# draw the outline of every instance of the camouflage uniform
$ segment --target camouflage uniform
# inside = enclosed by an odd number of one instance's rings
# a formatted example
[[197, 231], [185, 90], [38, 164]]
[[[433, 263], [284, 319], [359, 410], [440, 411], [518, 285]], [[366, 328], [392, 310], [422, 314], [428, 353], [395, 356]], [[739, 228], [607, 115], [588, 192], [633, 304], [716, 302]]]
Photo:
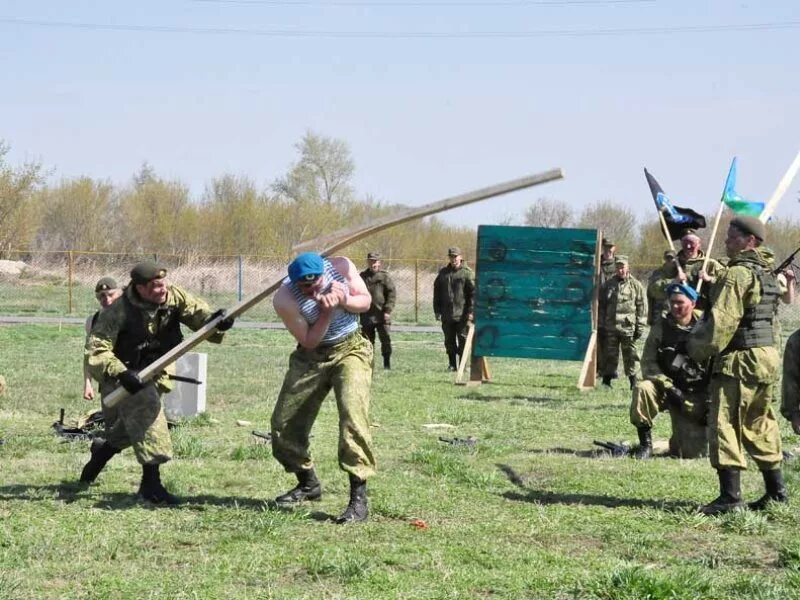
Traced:
[[[179, 322], [194, 330], [200, 329], [213, 314], [208, 305], [177, 286], [169, 285], [166, 303], [156, 306], [141, 299], [132, 284], [125, 288], [123, 296], [106, 309], [100, 312], [86, 342], [85, 355], [91, 376], [99, 382], [100, 392], [103, 399], [119, 386], [116, 377], [128, 369], [139, 370], [157, 359], [181, 341]], [[174, 363], [139, 392], [124, 399], [113, 407], [109, 407], [101, 400], [106, 427], [105, 438], [117, 451], [132, 446], [139, 463], [143, 465], [160, 464], [172, 459], [172, 446], [160, 395], [171, 390], [174, 385], [167, 375], [174, 372]], [[222, 334], [216, 333], [208, 340], [217, 343], [221, 342]], [[140, 350], [137, 343], [143, 337], [149, 345]]]
[[[752, 313], [762, 301], [764, 285], [768, 286], [769, 302], [774, 315], [778, 291], [769, 270], [774, 266], [773, 252], [764, 246], [740, 252], [730, 260], [727, 269], [710, 288], [709, 299], [711, 308], [690, 337], [688, 348], [691, 357], [698, 362], [713, 358], [709, 423], [710, 458], [713, 468], [742, 470], [747, 468], [745, 450], [763, 472], [779, 468], [782, 460], [780, 435], [772, 404], [780, 359], [774, 338], [755, 345], [739, 342], [747, 321], [753, 322]], [[773, 329], [767, 318], [758, 318], [766, 323], [761, 331]], [[759, 283], [758, 270], [763, 270], [763, 283]]]
[[[678, 273], [674, 262], [666, 266], [663, 266], [654, 273], [648, 284], [648, 297], [657, 302], [659, 307], [668, 308], [667, 304], [666, 287], [673, 282]], [[701, 250], [695, 258], [686, 258], [684, 250], [680, 250], [677, 255], [680, 264], [687, 278], [686, 283], [696, 290], [699, 280], [699, 276], [705, 260], [705, 255]], [[706, 268], [707, 274], [712, 277], [712, 282], [724, 272], [725, 268], [719, 261], [709, 258]], [[709, 290], [710, 286], [707, 281], [700, 288], [700, 297], [696, 305], [698, 310], [706, 310], [708, 306]]]
[[[658, 319], [653, 323], [644, 346], [641, 365], [643, 380], [633, 389], [630, 410], [630, 421], [637, 428], [651, 428], [659, 412], [669, 410], [673, 417], [673, 434], [670, 440], [670, 454], [687, 458], [694, 458], [707, 455], [707, 445], [704, 430], [706, 423], [708, 407], [708, 397], [707, 364], [698, 365], [692, 361], [675, 361], [676, 356], [685, 353], [685, 340], [702, 313], [695, 311], [688, 326], [681, 326], [670, 313], [659, 315]], [[666, 391], [675, 386], [683, 393], [683, 401], [680, 407], [669, 406]]]
[[330, 346], [319, 346], [313, 349], [305, 349], [299, 346], [290, 356], [289, 366], [271, 420], [273, 455], [288, 472], [296, 473], [313, 469], [313, 463], [309, 448], [309, 434], [324, 399], [332, 388], [335, 394], [339, 418], [338, 460], [341, 469], [361, 480], [367, 480], [375, 471], [376, 460], [373, 452], [368, 412], [372, 377], [373, 347], [366, 339], [357, 332]]
[[644, 288], [640, 282], [630, 275], [624, 280], [615, 275], [604, 284], [600, 292], [599, 305], [599, 325], [605, 336], [605, 346], [601, 349], [603, 356], [603, 377], [615, 377], [621, 348], [625, 374], [629, 377], [636, 375], [639, 359], [635, 343], [644, 332], [646, 325], [647, 303]]
[[369, 310], [360, 315], [361, 331], [374, 347], [376, 331], [380, 340], [381, 350], [385, 365], [388, 364], [388, 359], [392, 353], [390, 334], [390, 322], [384, 318], [384, 314], [391, 314], [394, 308], [396, 299], [396, 290], [394, 282], [388, 272], [382, 270], [375, 272], [367, 267], [360, 275], [372, 297], [372, 302]]
[[469, 317], [473, 314], [475, 282], [474, 272], [462, 262], [461, 267], [455, 268], [449, 264], [440, 270], [434, 282], [433, 297], [433, 312], [440, 321], [444, 335], [444, 343], [451, 369], [455, 367], [463, 354]]

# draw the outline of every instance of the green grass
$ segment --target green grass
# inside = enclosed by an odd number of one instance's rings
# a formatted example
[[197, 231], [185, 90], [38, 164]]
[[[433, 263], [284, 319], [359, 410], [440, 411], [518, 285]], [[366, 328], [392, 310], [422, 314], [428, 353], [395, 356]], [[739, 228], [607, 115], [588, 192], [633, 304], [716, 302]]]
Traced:
[[[706, 460], [654, 459], [646, 462], [595, 456], [592, 439], [634, 441], [635, 433], [627, 421], [629, 393], [620, 387], [581, 394], [576, 388], [578, 363], [491, 359], [494, 382], [477, 388], [453, 386], [439, 335], [396, 334], [392, 372], [375, 371], [371, 416], [380, 472], [370, 482], [370, 522], [343, 528], [329, 521], [346, 505], [347, 480], [336, 464], [336, 415], [334, 402], [325, 402], [311, 440], [324, 490], [323, 500], [289, 512], [271, 509], [268, 501], [294, 484], [271, 457], [269, 446], [249, 434], [252, 429], [266, 430], [293, 342], [286, 333], [232, 330], [223, 346], [202, 345], [209, 354], [208, 414], [173, 429], [176, 459], [162, 469], [167, 486], [187, 500], [181, 508], [156, 510], [135, 500], [140, 470], [129, 450], [114, 459], [95, 485], [84, 491], [72, 485], [87, 457], [87, 442], [62, 443], [49, 430], [61, 406], [73, 417], [94, 407], [81, 399], [81, 327], [0, 326], [0, 370], [11, 387], [0, 403], [0, 498], [0, 598], [599, 598], [604, 599], [799, 598], [800, 590], [800, 514], [796, 500], [762, 514], [745, 513], [710, 519], [693, 513], [696, 506], [716, 496], [716, 479]], [[760, 497], [762, 483], [753, 467], [742, 477], [746, 499]], [[790, 492], [798, 493], [800, 464], [789, 461], [785, 473]], [[443, 444], [438, 437], [478, 437], [476, 448]], [[668, 437], [668, 418], [657, 421], [655, 438]], [[799, 443], [782, 423], [786, 447]], [[450, 423], [453, 429], [426, 429], [425, 423]], [[423, 519], [428, 528], [414, 527], [413, 519]], [[252, 426], [237, 427], [236, 420], [251, 420]]]

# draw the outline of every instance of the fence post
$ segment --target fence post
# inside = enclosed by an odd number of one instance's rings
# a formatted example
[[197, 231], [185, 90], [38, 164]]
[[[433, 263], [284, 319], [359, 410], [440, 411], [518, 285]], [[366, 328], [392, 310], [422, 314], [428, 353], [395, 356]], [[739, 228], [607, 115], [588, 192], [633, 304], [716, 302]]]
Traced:
[[419, 259], [415, 259], [415, 267], [414, 290], [414, 307], [415, 323], [418, 324], [419, 322]]
[[73, 310], [73, 297], [72, 293], [73, 277], [73, 251], [69, 249], [68, 253], [68, 314], [72, 314]]
[[243, 260], [242, 255], [238, 255], [238, 301], [241, 302], [243, 298]]

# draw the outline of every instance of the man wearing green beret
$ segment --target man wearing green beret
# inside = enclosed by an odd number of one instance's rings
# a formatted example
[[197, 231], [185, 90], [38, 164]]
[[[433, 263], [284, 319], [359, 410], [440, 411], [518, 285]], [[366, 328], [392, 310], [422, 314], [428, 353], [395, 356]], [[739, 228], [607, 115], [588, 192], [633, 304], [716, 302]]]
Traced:
[[[100, 312], [106, 309], [121, 296], [122, 290], [115, 279], [109, 276], [104, 276], [95, 284], [95, 295], [100, 307], [94, 314], [87, 318], [85, 323], [86, 341], [88, 340], [91, 329], [96, 322]], [[89, 372], [88, 362], [84, 356], [84, 385], [83, 398], [86, 400], [93, 400], [95, 395], [92, 383], [92, 378]]]
[[[125, 448], [132, 447], [137, 460], [142, 466], [142, 477], [139, 492], [140, 497], [155, 504], [178, 504], [179, 500], [165, 489], [160, 480], [160, 465], [172, 459], [172, 445], [160, 397], [174, 387], [169, 375], [174, 373], [174, 364], [151, 381], [145, 382], [138, 375], [139, 371], [165, 354], [182, 341], [181, 323], [195, 332], [211, 320], [224, 315], [224, 310], [212, 311], [206, 303], [179, 287], [167, 282], [165, 267], [153, 261], [144, 261], [134, 266], [130, 273], [131, 281], [124, 289], [121, 298], [99, 314], [86, 342], [85, 353], [91, 375], [99, 382], [102, 399], [121, 385], [130, 395], [112, 407], [102, 404], [106, 429], [104, 438], [93, 440], [90, 459], [83, 469], [80, 480], [85, 483], [93, 482], [111, 458]], [[223, 332], [233, 325], [233, 319], [223, 319], [217, 326], [217, 332], [208, 340], [217, 343], [221, 341]]]
[[605, 343], [599, 350], [603, 355], [601, 361], [603, 365], [602, 379], [603, 385], [611, 387], [611, 382], [617, 375], [620, 350], [622, 354], [624, 370], [632, 390], [638, 380], [637, 374], [639, 363], [639, 357], [636, 344], [643, 334], [646, 326], [647, 310], [647, 301], [644, 286], [630, 274], [628, 258], [618, 254], [615, 260], [616, 274], [602, 285], [599, 300], [599, 328]]
[[380, 341], [384, 369], [390, 369], [392, 350], [390, 334], [391, 314], [394, 308], [396, 299], [396, 287], [389, 273], [382, 269], [382, 263], [380, 254], [376, 252], [370, 252], [367, 256], [368, 267], [359, 274], [366, 285], [372, 299], [369, 311], [360, 314], [361, 331], [374, 347], [376, 332]]
[[780, 292], [773, 272], [774, 258], [772, 251], [765, 246], [766, 232], [764, 224], [757, 218], [738, 216], [730, 222], [725, 242], [726, 253], [730, 260], [726, 269], [711, 286], [709, 292], [710, 308], [690, 336], [688, 350], [691, 357], [699, 363], [712, 358], [711, 401], [709, 416], [709, 453], [711, 465], [718, 471], [720, 496], [700, 509], [703, 514], [714, 515], [743, 508], [739, 474], [747, 468], [747, 453], [761, 470], [767, 493], [747, 506], [755, 510], [762, 510], [771, 502], [786, 502], [788, 498], [782, 475], [782, 454], [780, 433], [772, 405], [780, 360], [774, 324]]

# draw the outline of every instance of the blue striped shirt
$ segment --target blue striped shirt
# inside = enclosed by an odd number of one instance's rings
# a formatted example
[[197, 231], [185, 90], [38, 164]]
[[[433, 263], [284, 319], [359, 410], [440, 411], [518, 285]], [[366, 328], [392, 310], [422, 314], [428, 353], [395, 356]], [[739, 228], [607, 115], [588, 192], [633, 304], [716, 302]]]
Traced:
[[[327, 330], [320, 341], [320, 346], [327, 346], [332, 345], [344, 339], [357, 330], [359, 326], [359, 318], [357, 314], [349, 312], [340, 307], [335, 307], [332, 320]], [[320, 311], [318, 302], [312, 298], [304, 294], [296, 284], [291, 282], [288, 277], [283, 281], [283, 285], [287, 287], [297, 301], [300, 313], [311, 327], [320, 317]], [[323, 259], [324, 265], [324, 283], [322, 289], [324, 294], [330, 290], [332, 281], [338, 281], [348, 287], [345, 279], [332, 265], [328, 259]]]

